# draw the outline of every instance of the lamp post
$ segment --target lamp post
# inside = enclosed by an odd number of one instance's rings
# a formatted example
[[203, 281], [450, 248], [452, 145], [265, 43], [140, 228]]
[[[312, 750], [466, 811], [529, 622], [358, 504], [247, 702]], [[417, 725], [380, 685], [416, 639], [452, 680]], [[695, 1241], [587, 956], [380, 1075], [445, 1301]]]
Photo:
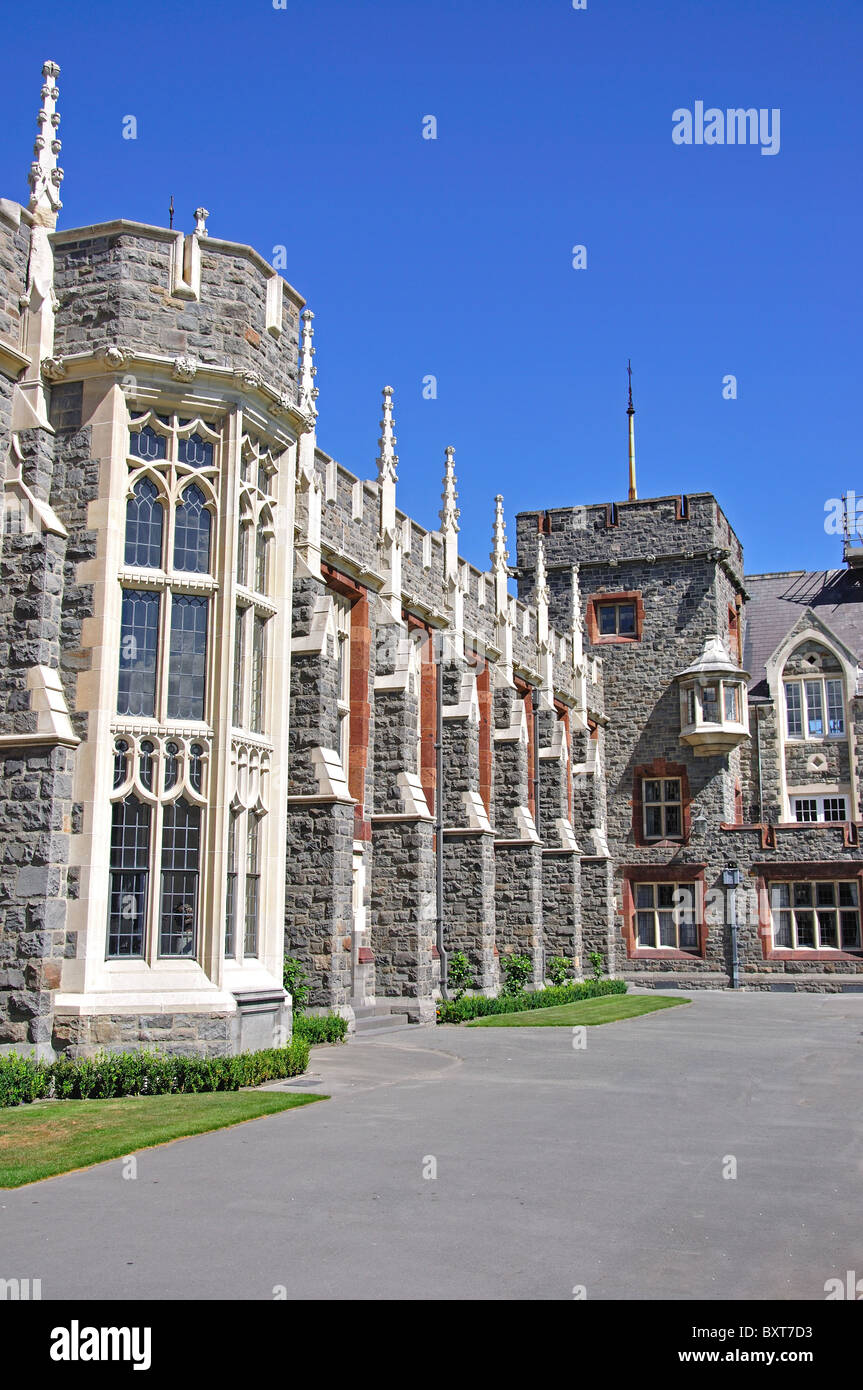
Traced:
[[722, 877], [724, 886], [728, 889], [728, 906], [732, 953], [732, 989], [739, 989], [739, 983], [738, 926], [736, 908], [736, 889], [741, 879], [741, 873], [736, 867], [730, 866], [724, 869]]

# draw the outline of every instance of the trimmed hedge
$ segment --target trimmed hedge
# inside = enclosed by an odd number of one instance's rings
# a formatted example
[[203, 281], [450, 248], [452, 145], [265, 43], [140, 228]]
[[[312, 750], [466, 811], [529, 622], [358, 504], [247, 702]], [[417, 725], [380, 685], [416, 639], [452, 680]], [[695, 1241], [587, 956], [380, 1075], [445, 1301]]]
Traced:
[[627, 982], [617, 979], [603, 979], [580, 982], [517, 995], [502, 995], [492, 998], [481, 996], [465, 997], [458, 1001], [441, 1001], [437, 1008], [437, 1023], [461, 1023], [477, 1017], [558, 1006], [584, 999], [616, 994], [627, 993]]
[[338, 1015], [332, 1013], [322, 1016], [301, 1014], [294, 1018], [294, 1037], [301, 1037], [311, 1045], [326, 1043], [339, 1043], [344, 1041], [348, 1032], [348, 1020]]
[[127, 1095], [152, 1095], [235, 1090], [301, 1074], [308, 1067], [309, 1043], [304, 1037], [294, 1037], [288, 1046], [229, 1056], [213, 1057], [170, 1055], [152, 1051], [104, 1053], [77, 1062], [63, 1057], [52, 1063], [13, 1055], [0, 1058], [0, 1107], [11, 1106], [44, 1098], [63, 1099], [104, 1099]]

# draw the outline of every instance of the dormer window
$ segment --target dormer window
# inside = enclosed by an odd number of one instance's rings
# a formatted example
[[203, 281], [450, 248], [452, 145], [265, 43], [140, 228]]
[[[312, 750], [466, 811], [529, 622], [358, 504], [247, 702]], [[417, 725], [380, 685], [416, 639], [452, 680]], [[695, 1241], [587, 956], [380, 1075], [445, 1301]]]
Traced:
[[718, 635], [709, 635], [699, 659], [677, 676], [681, 692], [681, 741], [689, 745], [697, 756], [723, 756], [748, 737], [746, 687], [747, 673], [738, 667], [729, 655]]

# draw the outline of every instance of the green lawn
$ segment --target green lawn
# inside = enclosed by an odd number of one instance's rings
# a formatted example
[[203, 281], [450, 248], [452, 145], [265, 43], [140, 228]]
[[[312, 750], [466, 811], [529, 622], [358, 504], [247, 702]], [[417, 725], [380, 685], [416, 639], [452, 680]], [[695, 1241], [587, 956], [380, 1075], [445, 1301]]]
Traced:
[[554, 1027], [603, 1024], [636, 1017], [658, 1010], [690, 1003], [688, 998], [671, 999], [663, 997], [649, 998], [644, 996], [612, 995], [578, 1001], [555, 1007], [481, 1017], [468, 1023], [467, 1027]]
[[0, 1110], [0, 1188], [10, 1188], [133, 1153], [142, 1148], [228, 1126], [326, 1098], [319, 1095], [288, 1092], [241, 1091], [123, 1098], [93, 1101], [38, 1102]]

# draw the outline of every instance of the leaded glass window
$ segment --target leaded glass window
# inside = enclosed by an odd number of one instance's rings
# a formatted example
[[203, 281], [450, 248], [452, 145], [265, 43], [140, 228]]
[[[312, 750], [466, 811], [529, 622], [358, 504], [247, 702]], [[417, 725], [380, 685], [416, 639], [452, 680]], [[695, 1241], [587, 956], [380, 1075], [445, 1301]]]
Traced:
[[244, 956], [257, 956], [258, 944], [259, 902], [260, 875], [259, 870], [259, 823], [255, 814], [249, 814], [247, 828], [247, 857], [245, 881], [245, 915]]
[[157, 433], [150, 425], [146, 425], [142, 430], [130, 434], [130, 454], [143, 460], [152, 460], [165, 459], [167, 442], [166, 436]]
[[155, 710], [155, 693], [160, 597], [157, 593], [127, 589], [123, 591], [122, 606], [118, 698], [118, 714], [153, 717]]
[[126, 565], [141, 568], [160, 568], [162, 563], [163, 509], [159, 501], [159, 491], [151, 480], [144, 478], [137, 483], [127, 504], [124, 560]]
[[174, 595], [172, 607], [168, 689], [168, 719], [204, 720], [205, 705], [208, 599], [196, 596]]
[[192, 805], [183, 799], [167, 804], [163, 812], [160, 947], [160, 956], [194, 957], [196, 948], [198, 886], [200, 863], [200, 808]]
[[206, 509], [204, 494], [196, 485], [186, 488], [176, 509], [174, 551], [174, 569], [196, 573], [207, 573], [209, 568], [211, 519], [210, 514]]
[[166, 791], [171, 789], [175, 786], [178, 775], [178, 762], [179, 746], [174, 742], [169, 742], [165, 748], [164, 787]]
[[254, 618], [253, 627], [251, 683], [251, 702], [250, 727], [255, 732], [263, 732], [265, 700], [264, 696], [266, 651], [266, 620], [256, 614]]
[[694, 884], [662, 883], [635, 883], [634, 890], [638, 946], [642, 948], [667, 948], [685, 950], [696, 950], [698, 945]]
[[112, 818], [110, 861], [109, 919], [107, 953], [109, 957], [142, 957], [144, 952], [146, 912], [149, 872], [150, 808], [133, 796], [114, 804]]
[[237, 866], [237, 816], [232, 814], [229, 821], [227, 850], [225, 952], [226, 957], [233, 958], [236, 952]]
[[243, 689], [244, 667], [245, 627], [245, 610], [237, 608], [235, 616], [235, 636], [233, 682], [233, 709], [232, 714], [233, 724], [238, 727], [243, 726]]
[[197, 431], [190, 436], [178, 439], [178, 461], [198, 469], [209, 468], [213, 467], [213, 444], [204, 439]]

